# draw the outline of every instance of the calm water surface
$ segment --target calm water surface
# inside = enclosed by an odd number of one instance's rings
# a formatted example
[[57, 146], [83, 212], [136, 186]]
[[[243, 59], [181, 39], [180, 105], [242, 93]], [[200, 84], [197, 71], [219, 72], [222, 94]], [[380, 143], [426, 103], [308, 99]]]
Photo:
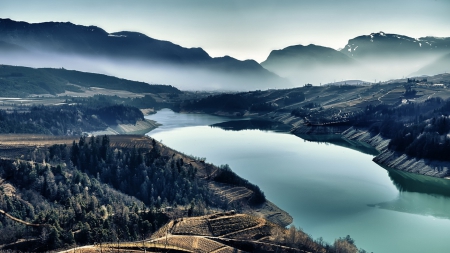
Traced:
[[[331, 244], [335, 238], [350, 235], [356, 242], [357, 246], [369, 252], [450, 252], [450, 247], [447, 242], [450, 234], [450, 198], [444, 194], [450, 193], [450, 187], [448, 181], [386, 170], [371, 161], [373, 156], [350, 149], [327, 143], [309, 142], [287, 133], [264, 130], [247, 130], [233, 131], [209, 126], [234, 119], [201, 114], [178, 114], [166, 109], [146, 117], [159, 122], [162, 126], [148, 133], [148, 135], [179, 151], [199, 157], [206, 157], [208, 162], [218, 165], [229, 164], [233, 171], [259, 186], [265, 193], [267, 198], [292, 215], [294, 219], [294, 224], [315, 238], [321, 237]], [[239, 129], [243, 129], [242, 122], [235, 122]], [[231, 129], [230, 123], [226, 123], [227, 129]]]

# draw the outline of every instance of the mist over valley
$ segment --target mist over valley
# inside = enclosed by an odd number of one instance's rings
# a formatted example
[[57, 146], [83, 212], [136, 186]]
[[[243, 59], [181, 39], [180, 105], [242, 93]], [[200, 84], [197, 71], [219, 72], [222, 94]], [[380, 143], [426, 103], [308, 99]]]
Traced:
[[380, 1], [376, 3], [348, 0], [338, 3], [334, 1], [200, 1], [169, 0], [165, 1], [112, 0], [84, 1], [20, 0], [0, 3], [0, 252], [237, 252], [359, 253], [374, 252], [448, 252], [447, 233], [450, 223], [450, 48], [448, 3], [444, 1]]
[[353, 38], [341, 50], [337, 50], [312, 44], [307, 46], [298, 45], [272, 51], [266, 60], [259, 64], [253, 60], [241, 61], [228, 56], [211, 58], [202, 48], [185, 48], [167, 41], [157, 40], [137, 32], [122, 32], [108, 33], [95, 25], [89, 27], [65, 23], [50, 22], [33, 24], [5, 19], [0, 21], [2, 64], [73, 69], [88, 72], [96, 72], [151, 83], [170, 84], [184, 90], [232, 90], [239, 91], [260, 89], [297, 87], [309, 83], [317, 85], [355, 79], [370, 83], [404, 77], [439, 74], [447, 71], [450, 38], [425, 37], [416, 39], [396, 34], [374, 33]]

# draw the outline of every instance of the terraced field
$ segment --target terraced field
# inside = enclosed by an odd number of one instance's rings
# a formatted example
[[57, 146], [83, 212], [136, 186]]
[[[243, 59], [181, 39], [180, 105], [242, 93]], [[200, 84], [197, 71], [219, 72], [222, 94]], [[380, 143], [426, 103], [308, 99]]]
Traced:
[[167, 235], [187, 235], [206, 236], [230, 238], [234, 238], [257, 239], [271, 235], [272, 229], [275, 229], [277, 226], [265, 220], [265, 219], [245, 214], [235, 214], [233, 210], [232, 212], [221, 213], [198, 217], [177, 219], [170, 222], [154, 234], [153, 234], [152, 238], [159, 238], [164, 237]]
[[153, 235], [151, 240], [145, 243], [157, 245], [162, 245], [175, 248], [184, 252], [212, 252], [216, 253], [249, 252], [304, 252], [304, 251], [276, 244], [274, 240], [278, 235], [287, 233], [287, 229], [271, 223], [264, 219], [245, 214], [237, 214], [233, 211], [220, 213], [198, 217], [182, 218], [171, 221]]
[[208, 220], [206, 218], [202, 217], [197, 217], [199, 218], [189, 218], [185, 219], [177, 220], [176, 224], [172, 227], [171, 233], [173, 234], [182, 235], [192, 235], [192, 234], [204, 236], [211, 236], [215, 235], [211, 232]]
[[251, 216], [243, 214], [236, 215], [226, 216], [221, 216], [216, 218], [211, 216], [208, 220], [214, 235], [215, 236], [229, 237], [229, 235], [235, 235], [235, 234], [243, 231], [245, 232], [258, 227], [262, 227], [266, 225], [265, 220]]
[[161, 238], [157, 240], [151, 242], [158, 244], [174, 246], [187, 251], [192, 252], [231, 252], [229, 253], [236, 252], [244, 252], [240, 250], [215, 241], [208, 238], [197, 236], [173, 236], [173, 235], [166, 238]]
[[230, 204], [233, 202], [241, 201], [250, 197], [253, 193], [254, 192], [249, 189], [244, 187], [237, 187], [224, 184], [216, 182], [209, 182], [209, 187], [215, 194], [220, 196], [222, 201], [226, 202], [226, 203]]

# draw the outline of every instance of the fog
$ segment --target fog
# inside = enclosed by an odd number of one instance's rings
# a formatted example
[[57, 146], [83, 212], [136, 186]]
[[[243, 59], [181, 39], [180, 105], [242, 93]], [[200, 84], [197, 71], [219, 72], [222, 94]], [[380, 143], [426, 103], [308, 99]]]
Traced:
[[315, 85], [352, 80], [360, 80], [371, 83], [406, 77], [417, 76], [418, 70], [422, 69], [421, 75], [430, 74], [433, 68], [424, 68], [440, 59], [441, 55], [434, 55], [430, 56], [420, 55], [376, 59], [370, 58], [359, 60], [350, 65], [328, 64], [278, 65], [272, 71], [285, 79], [279, 79], [257, 74], [251, 71], [230, 70], [226, 71], [213, 70], [204, 66], [176, 65], [126, 59], [111, 59], [96, 57], [84, 57], [77, 55], [56, 54], [40, 52], [2, 52], [0, 60], [1, 64], [24, 66], [39, 68], [47, 67], [54, 68], [62, 68], [104, 74], [126, 79], [146, 82], [152, 84], [165, 84], [174, 86], [181, 90], [228, 91], [242, 91], [287, 88], [302, 86], [307, 83]]
[[[321, 63], [308, 63], [302, 62], [297, 64], [287, 63], [278, 63], [266, 68], [279, 75], [289, 79], [294, 86], [302, 86], [307, 83], [315, 85], [337, 82], [341, 82], [347, 80], [360, 80], [371, 83], [415, 76], [420, 75], [432, 75], [440, 73], [444, 73], [444, 69], [449, 68], [448, 61], [446, 66], [439, 64], [440, 68], [434, 67], [437, 62], [443, 62], [442, 58], [442, 54], [418, 54], [414, 55], [408, 55], [388, 57], [374, 57], [355, 60], [355, 63], [345, 64]], [[425, 68], [425, 66], [433, 66], [433, 67], [429, 67]]]
[[226, 71], [212, 70], [204, 66], [197, 66], [168, 64], [126, 59], [110, 59], [98, 57], [86, 57], [75, 55], [56, 54], [43, 52], [23, 53], [12, 53], [2, 52], [0, 60], [0, 64], [23, 66], [37, 68], [61, 68], [103, 74], [136, 81], [141, 81], [153, 84], [165, 84], [174, 86], [181, 90], [230, 91], [245, 91], [261, 89], [278, 88], [285, 88], [293, 86], [288, 81], [278, 77], [272, 78], [265, 76], [256, 75], [250, 71], [242, 71], [230, 70]]

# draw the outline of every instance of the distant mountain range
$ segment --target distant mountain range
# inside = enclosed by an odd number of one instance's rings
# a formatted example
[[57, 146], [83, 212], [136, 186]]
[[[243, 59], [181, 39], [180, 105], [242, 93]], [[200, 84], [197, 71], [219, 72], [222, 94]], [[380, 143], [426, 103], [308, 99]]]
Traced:
[[250, 90], [270, 88], [283, 88], [303, 85], [308, 82], [314, 84], [340, 82], [346, 80], [360, 80], [371, 82], [415, 75], [431, 75], [450, 71], [450, 38], [423, 37], [417, 39], [401, 35], [379, 32], [352, 38], [341, 50], [315, 45], [296, 45], [272, 51], [266, 60], [259, 64], [253, 60], [241, 61], [228, 56], [213, 58], [201, 48], [185, 48], [170, 42], [154, 39], [140, 33], [126, 31], [109, 33], [96, 26], [83, 26], [70, 23], [49, 22], [32, 24], [5, 19], [0, 19], [0, 63], [36, 67], [61, 67], [83, 71], [96, 72], [149, 83], [166, 83], [182, 89], [201, 90]]
[[395, 78], [412, 75], [432, 75], [446, 72], [450, 72], [450, 38], [423, 37], [417, 39], [401, 35], [379, 32], [350, 39], [345, 47], [340, 50], [313, 45], [304, 46], [298, 45], [272, 51], [267, 59], [261, 63], [265, 68], [291, 80], [297, 84], [310, 82], [314, 84], [352, 79], [359, 79], [370, 81]]
[[349, 40], [347, 45], [342, 49], [340, 51], [356, 59], [373, 58], [381, 58], [404, 57], [406, 55], [415, 56], [418, 54], [438, 54], [445, 53], [450, 51], [450, 38], [425, 37], [419, 38], [413, 38], [401, 35], [393, 34], [387, 34], [383, 32], [360, 36]]
[[229, 56], [214, 58], [210, 57], [202, 48], [185, 48], [167, 41], [156, 40], [140, 33], [123, 31], [124, 32], [108, 33], [97, 26], [83, 26], [70, 23], [49, 22], [32, 24], [5, 19], [0, 19], [0, 51], [3, 56], [0, 63], [40, 67], [60, 67], [71, 68], [85, 71], [106, 73], [132, 79], [136, 79], [149, 82], [166, 83], [187, 89], [227, 89], [248, 90], [263, 87], [274, 87], [287, 85], [288, 81], [274, 74], [260, 66], [257, 62], [252, 60], [240, 61]]
[[[339, 81], [342, 73], [346, 73], [350, 70], [358, 68], [358, 62], [350, 56], [330, 48], [310, 44], [307, 46], [298, 45], [285, 48], [281, 50], [273, 50], [265, 61], [261, 63], [262, 66], [271, 71], [289, 79], [294, 83], [299, 85], [305, 83], [316, 83], [323, 78], [323, 75], [327, 75], [333, 78], [338, 78]], [[324, 83], [326, 81], [331, 82], [330, 80], [324, 79]]]

